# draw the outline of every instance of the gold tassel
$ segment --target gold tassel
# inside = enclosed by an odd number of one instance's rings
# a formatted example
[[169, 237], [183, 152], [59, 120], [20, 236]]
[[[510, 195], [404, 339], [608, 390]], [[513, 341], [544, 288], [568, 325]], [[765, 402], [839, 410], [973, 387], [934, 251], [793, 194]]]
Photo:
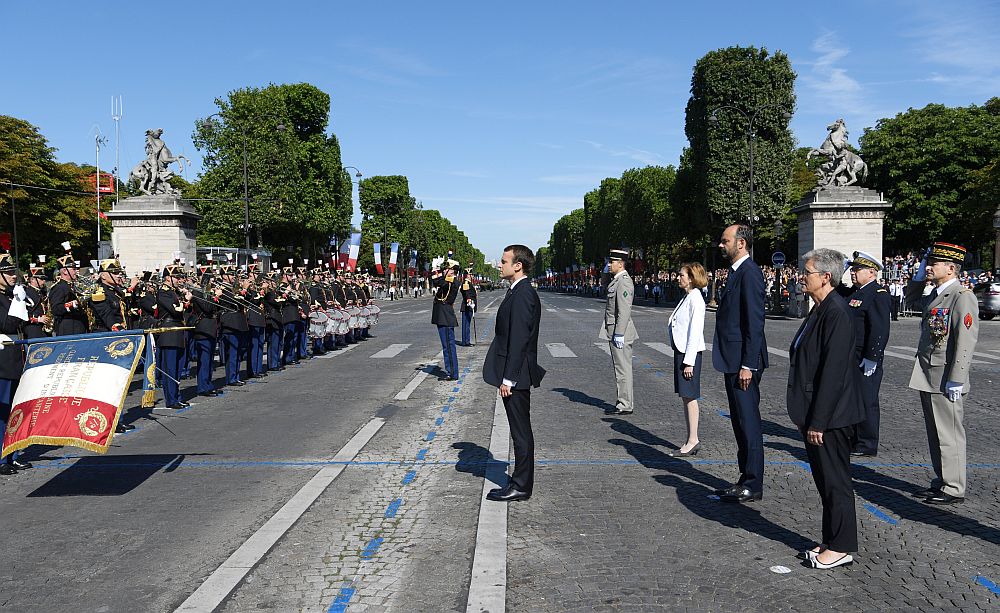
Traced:
[[155, 403], [155, 397], [156, 393], [155, 390], [148, 390], [143, 393], [141, 404], [141, 408], [152, 408]]

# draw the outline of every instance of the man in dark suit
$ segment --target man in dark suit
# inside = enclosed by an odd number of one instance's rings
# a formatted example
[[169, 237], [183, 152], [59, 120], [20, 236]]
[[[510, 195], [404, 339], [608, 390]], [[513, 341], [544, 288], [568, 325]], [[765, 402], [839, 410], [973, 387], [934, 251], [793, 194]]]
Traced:
[[712, 359], [714, 368], [723, 374], [733, 428], [738, 447], [738, 462], [740, 477], [735, 485], [717, 491], [724, 502], [750, 502], [762, 499], [764, 462], [762, 429], [759, 409], [760, 391], [759, 387], [763, 370], [768, 366], [766, 340], [764, 334], [765, 308], [765, 285], [762, 272], [749, 256], [751, 229], [744, 224], [734, 224], [725, 229], [718, 245], [731, 264], [727, 281], [718, 306]]
[[530, 498], [533, 490], [534, 444], [530, 420], [530, 388], [539, 386], [545, 372], [537, 363], [537, 347], [541, 308], [538, 296], [527, 277], [534, 262], [534, 254], [527, 246], [512, 245], [505, 248], [501, 262], [501, 276], [512, 284], [497, 311], [494, 337], [484, 363], [483, 376], [485, 382], [498, 388], [506, 411], [514, 447], [515, 464], [509, 482], [505, 487], [492, 490], [486, 497], [491, 501], [513, 502]]

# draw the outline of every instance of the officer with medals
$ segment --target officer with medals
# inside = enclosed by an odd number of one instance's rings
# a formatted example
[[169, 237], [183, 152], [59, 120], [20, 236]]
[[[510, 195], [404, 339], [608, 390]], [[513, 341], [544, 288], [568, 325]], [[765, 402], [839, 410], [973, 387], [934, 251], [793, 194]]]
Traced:
[[[936, 241], [925, 255], [906, 290], [907, 301], [922, 304], [922, 317], [919, 341], [909, 387], [919, 392], [934, 474], [930, 487], [912, 494], [929, 504], [949, 505], [963, 502], [966, 494], [966, 436], [964, 426], [964, 395], [970, 391], [970, 369], [978, 338], [979, 324], [978, 301], [971, 290], [962, 286], [958, 278], [967, 255], [964, 246]], [[929, 295], [923, 296], [925, 280], [930, 280], [935, 286]]]
[[208, 398], [218, 396], [220, 392], [215, 389], [213, 381], [214, 358], [218, 334], [218, 317], [221, 310], [220, 301], [223, 290], [213, 282], [212, 274], [208, 266], [201, 266], [202, 289], [196, 289], [192, 291], [191, 311], [193, 315], [190, 325], [193, 325], [194, 354], [197, 364], [197, 393]]
[[267, 363], [269, 371], [279, 371], [284, 369], [281, 359], [282, 354], [284, 329], [283, 314], [285, 299], [284, 295], [278, 292], [275, 273], [271, 272], [265, 282], [263, 300], [265, 313], [268, 359]]
[[436, 289], [432, 309], [432, 323], [437, 326], [442, 346], [445, 370], [447, 374], [444, 380], [457, 380], [459, 376], [459, 370], [454, 330], [458, 325], [454, 310], [453, 305], [459, 294], [460, 285], [457, 276], [461, 271], [458, 262], [448, 259], [443, 270], [435, 270], [431, 278], [431, 282]]
[[466, 270], [461, 288], [462, 303], [460, 310], [462, 317], [462, 346], [471, 346], [471, 325], [477, 309], [477, 292], [471, 272], [471, 268], [472, 264], [470, 262], [470, 269]]
[[259, 264], [255, 262], [248, 266], [248, 276], [242, 283], [241, 291], [248, 305], [247, 314], [248, 330], [247, 337], [247, 377], [259, 379], [266, 376], [263, 365], [263, 357], [267, 324], [262, 290], [259, 275]]
[[[9, 253], [2, 253], [0, 257], [0, 332], [12, 339], [17, 338], [24, 320], [12, 313], [15, 300], [15, 286], [18, 282], [17, 270]], [[0, 351], [0, 430], [5, 432], [12, 408], [12, 404], [23, 368], [23, 361], [21, 348], [17, 346], [9, 346]], [[12, 475], [19, 471], [33, 466], [28, 462], [21, 462], [15, 453], [0, 459], [0, 475]]]
[[[89, 333], [89, 323], [85, 301], [88, 297], [78, 296], [73, 285], [78, 276], [78, 265], [73, 256], [72, 252], [67, 249], [67, 254], [56, 259], [59, 265], [58, 277], [49, 290], [48, 297], [51, 310], [54, 317], [54, 336], [61, 336]], [[69, 245], [65, 242], [64, 247]]]
[[[190, 307], [193, 296], [189, 289], [183, 288], [185, 278], [183, 267], [177, 264], [165, 266], [163, 273], [163, 281], [158, 290], [154, 293], [156, 301], [154, 308], [158, 328], [177, 328], [185, 326], [185, 313]], [[182, 409], [191, 405], [181, 400], [179, 389], [180, 368], [185, 350], [186, 338], [184, 330], [162, 332], [156, 336], [156, 362], [160, 371], [165, 405], [169, 409]]]
[[32, 265], [29, 270], [28, 281], [25, 289], [28, 305], [29, 321], [23, 325], [23, 338], [27, 339], [49, 337], [52, 330], [52, 319], [48, 311], [48, 300], [46, 284], [47, 278], [43, 265], [45, 256], [41, 255], [37, 265]]
[[235, 288], [235, 265], [225, 263], [221, 268], [221, 282], [219, 286], [219, 338], [221, 342], [225, 365], [226, 385], [237, 387], [246, 385], [239, 377], [241, 364], [246, 355], [247, 339], [249, 335], [248, 306], [241, 289]]
[[614, 368], [617, 392], [616, 410], [614, 414], [621, 415], [632, 414], [634, 410], [632, 359], [632, 345], [638, 338], [637, 331], [631, 317], [631, 313], [634, 296], [634, 283], [624, 266], [629, 251], [620, 249], [611, 249], [609, 255], [610, 271], [613, 276], [607, 288], [607, 298], [604, 319], [599, 334], [600, 339], [609, 341], [609, 346]]
[[883, 358], [890, 332], [891, 298], [886, 288], [877, 281], [883, 268], [878, 259], [864, 251], [855, 251], [849, 264], [852, 287], [840, 286], [837, 290], [845, 299], [854, 315], [855, 351], [858, 366], [863, 372], [863, 394], [866, 418], [856, 428], [851, 455], [862, 457], [875, 457], [878, 451], [880, 416], [879, 394], [883, 373]]

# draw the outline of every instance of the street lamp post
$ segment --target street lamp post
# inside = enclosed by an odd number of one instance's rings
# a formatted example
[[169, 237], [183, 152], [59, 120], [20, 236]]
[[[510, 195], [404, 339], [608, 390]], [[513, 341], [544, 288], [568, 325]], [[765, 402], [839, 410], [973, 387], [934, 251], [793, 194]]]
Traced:
[[[783, 106], [780, 103], [771, 103], [755, 107], [748, 113], [735, 105], [723, 105], [711, 111], [708, 121], [713, 125], [718, 125], [717, 113], [722, 110], [732, 110], [737, 112], [747, 120], [747, 135], [749, 146], [749, 216], [748, 220], [751, 231], [751, 242], [748, 246], [751, 257], [753, 257], [753, 227], [756, 220], [754, 213], [754, 164], [755, 138], [754, 125], [761, 111], [771, 108]], [[793, 116], [787, 111], [783, 111], [783, 118], [787, 120]]]

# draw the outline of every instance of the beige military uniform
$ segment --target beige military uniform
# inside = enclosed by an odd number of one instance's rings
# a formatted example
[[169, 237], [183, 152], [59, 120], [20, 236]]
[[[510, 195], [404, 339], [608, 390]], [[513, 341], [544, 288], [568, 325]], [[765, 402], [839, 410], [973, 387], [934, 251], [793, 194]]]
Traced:
[[[919, 390], [935, 477], [930, 486], [952, 496], [964, 497], [966, 486], [966, 437], [963, 423], [964, 411], [964, 396], [953, 402], [945, 394], [946, 383], [951, 382], [963, 384], [962, 395], [970, 391], [969, 371], [978, 336], [979, 317], [977, 300], [971, 290], [962, 287], [958, 281], [953, 281], [935, 296], [927, 296], [923, 311], [917, 354], [908, 387]], [[920, 282], [911, 282], [907, 288], [907, 296], [921, 295], [924, 284]]]
[[[599, 333], [599, 339], [608, 340], [614, 367], [617, 390], [617, 399], [616, 408], [620, 411], [634, 411], [632, 359], [632, 345], [638, 336], [631, 314], [634, 292], [634, 284], [627, 271], [622, 271], [613, 278], [608, 287], [606, 308], [604, 316], [604, 321]], [[624, 348], [618, 349], [612, 341], [614, 335], [624, 335]]]

